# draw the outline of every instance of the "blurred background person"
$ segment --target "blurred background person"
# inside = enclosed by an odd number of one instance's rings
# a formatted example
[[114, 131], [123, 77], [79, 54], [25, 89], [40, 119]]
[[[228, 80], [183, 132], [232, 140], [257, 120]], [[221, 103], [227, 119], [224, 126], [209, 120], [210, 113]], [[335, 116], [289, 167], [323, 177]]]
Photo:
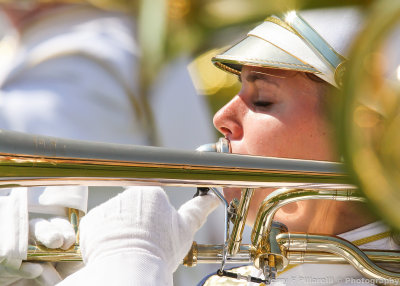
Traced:
[[[136, 95], [135, 66], [139, 52], [134, 39], [134, 26], [130, 18], [117, 13], [106, 12], [87, 5], [45, 4], [33, 4], [23, 8], [19, 3], [2, 5], [3, 11], [9, 20], [10, 26], [1, 42], [0, 101], [0, 127], [17, 131], [75, 139], [133, 144], [149, 144], [149, 137], [144, 125], [145, 120], [140, 101]], [[46, 246], [54, 248], [71, 246], [71, 226], [66, 226], [65, 208], [74, 208], [86, 213], [88, 196], [87, 187], [35, 187], [26, 192], [28, 208], [31, 213], [43, 213], [51, 216], [50, 220], [38, 219], [31, 220], [30, 231], [32, 236]], [[18, 265], [14, 260], [4, 259], [5, 272], [10, 269], [9, 281], [1, 281], [6, 285], [18, 279], [18, 275], [36, 279], [18, 282], [33, 285], [53, 285], [61, 280], [69, 272], [57, 271], [49, 264], [30, 264], [30, 268], [24, 265], [29, 271], [15, 271]], [[24, 232], [27, 227], [27, 222], [19, 224], [15, 231], [20, 237], [17, 241], [25, 245]], [[10, 194], [4, 193], [9, 199], [22, 196], [22, 189], [13, 189]], [[24, 200], [20, 197], [20, 204], [13, 202], [14, 206], [24, 208]], [[28, 217], [22, 209], [19, 213], [26, 221]], [[53, 216], [65, 218], [56, 220]], [[8, 280], [6, 273], [3, 279]]]
[[[161, 145], [179, 148], [193, 149], [203, 142], [207, 143], [214, 140], [214, 133], [206, 126], [212, 126], [205, 103], [195, 93], [184, 67], [185, 58], [168, 67], [153, 90], [152, 103], [157, 106], [153, 115], [144, 108], [143, 97], [138, 96], [140, 84], [138, 66], [140, 51], [136, 41], [136, 26], [132, 16], [116, 12], [105, 11], [86, 4], [37, 4], [31, 3], [2, 4], [2, 8], [9, 21], [0, 45], [1, 66], [0, 71], [0, 128], [30, 133], [75, 139], [141, 145]], [[26, 203], [31, 213], [42, 213], [53, 216], [65, 216], [65, 208], [72, 207], [86, 213], [88, 196], [87, 187], [35, 187], [26, 193], [26, 189], [2, 190], [3, 205], [16, 208], [13, 222], [4, 223], [10, 214], [1, 213], [2, 230], [19, 220], [25, 221], [8, 236], [2, 240], [2, 267], [0, 271], [1, 286], [11, 283], [33, 285], [53, 285], [69, 274], [68, 268], [42, 264], [24, 264], [18, 269], [26, 247], [22, 229], [27, 227]], [[31, 220], [31, 236], [50, 247], [60, 247], [65, 242], [64, 249], [71, 245], [70, 228], [60, 231], [66, 220]], [[97, 188], [89, 193], [89, 209], [112, 196], [123, 188]], [[158, 135], [158, 144], [152, 140], [155, 136], [148, 124], [153, 121], [166, 127], [167, 132]], [[182, 116], [194, 115], [193, 120], [181, 120], [175, 111], [181, 103], [192, 110]], [[186, 133], [188, 140], [183, 140], [177, 136]], [[9, 240], [20, 242], [10, 246]], [[181, 83], [178, 89], [174, 88], [177, 82]], [[18, 280], [25, 277], [35, 280]]]

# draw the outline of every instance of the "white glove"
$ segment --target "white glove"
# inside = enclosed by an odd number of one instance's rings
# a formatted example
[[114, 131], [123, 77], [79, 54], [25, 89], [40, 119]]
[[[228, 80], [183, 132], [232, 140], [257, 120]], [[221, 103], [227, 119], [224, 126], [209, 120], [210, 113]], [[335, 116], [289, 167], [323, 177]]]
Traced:
[[36, 219], [30, 220], [28, 225], [28, 209], [32, 211], [57, 215], [66, 215], [66, 207], [71, 207], [78, 208], [83, 211], [86, 211], [87, 192], [87, 187], [37, 187], [31, 188], [28, 192], [27, 188], [15, 188], [10, 191], [1, 193], [0, 200], [0, 231], [1, 235], [0, 246], [0, 285], [53, 285], [62, 279], [55, 269], [51, 264], [21, 262], [26, 258], [26, 254], [28, 242], [28, 237], [50, 248], [57, 248], [68, 249], [75, 241], [75, 234], [72, 226], [68, 220], [64, 217], [54, 217], [50, 219]]
[[0, 196], [0, 262], [4, 265], [17, 269], [19, 268], [22, 260], [26, 258], [28, 235], [28, 224], [27, 201], [26, 197], [27, 189], [25, 188], [19, 188], [11, 191], [8, 195]]
[[56, 216], [49, 219], [34, 219], [29, 221], [29, 238], [39, 242], [49, 248], [61, 248], [65, 250], [72, 246], [75, 241], [75, 233], [72, 226], [65, 216], [67, 207], [78, 209], [86, 213], [87, 206], [88, 188], [83, 186], [51, 186], [49, 187], [34, 187], [30, 188], [28, 195], [29, 211], [39, 213], [52, 214]]
[[84, 282], [91, 285], [172, 285], [172, 275], [190, 249], [195, 232], [203, 225], [209, 213], [218, 206], [220, 200], [212, 194], [195, 198], [182, 205], [178, 211], [169, 203], [168, 198], [164, 191], [158, 187], [131, 187], [122, 193], [92, 210], [81, 220], [80, 229], [80, 243], [83, 260], [87, 264], [85, 268], [70, 276], [59, 285], [80, 285]]
[[0, 285], [5, 286], [10, 285], [18, 281], [25, 279], [32, 279], [36, 278], [42, 274], [43, 270], [42, 266], [40, 264], [24, 262], [21, 261], [26, 258], [28, 239], [28, 222], [27, 199], [27, 188], [16, 188], [12, 190], [7, 190], [3, 189], [0, 196], [0, 263]]
[[14, 282], [19, 281], [22, 279], [33, 279], [38, 277], [42, 274], [43, 270], [42, 266], [39, 264], [35, 263], [23, 262], [19, 268], [17, 269], [3, 265], [0, 264], [0, 285], [5, 286], [13, 284]]
[[29, 212], [39, 213], [50, 214], [61, 216], [66, 215], [66, 208], [74, 208], [86, 213], [87, 209], [88, 191], [88, 187], [84, 186], [50, 186], [46, 187], [33, 187], [29, 188], [28, 197]]
[[30, 230], [29, 235], [30, 239], [39, 242], [45, 246], [49, 248], [60, 248], [66, 250], [70, 248], [74, 244], [76, 239], [75, 232], [72, 225], [67, 218], [61, 217], [54, 217], [48, 220], [42, 218], [38, 218], [30, 220], [29, 223]]
[[[49, 263], [37, 263], [23, 262], [19, 268], [3, 266], [0, 265], [0, 286], [11, 285], [15, 286], [22, 285], [54, 285], [62, 280], [62, 279], [53, 266]], [[29, 238], [44, 245], [49, 248], [58, 248], [67, 249], [76, 241], [74, 229], [66, 218], [59, 217], [55, 217], [48, 220], [40, 218], [29, 220], [29, 226], [30, 230], [29, 234]]]

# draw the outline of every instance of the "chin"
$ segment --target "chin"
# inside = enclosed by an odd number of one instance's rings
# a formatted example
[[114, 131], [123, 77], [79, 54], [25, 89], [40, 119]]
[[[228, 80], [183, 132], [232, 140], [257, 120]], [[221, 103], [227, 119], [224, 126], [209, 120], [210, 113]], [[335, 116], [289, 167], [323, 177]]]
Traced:
[[232, 199], [237, 198], [239, 201], [241, 197], [241, 189], [239, 188], [224, 188], [223, 190], [223, 194], [225, 198], [228, 202], [228, 203], [232, 201]]

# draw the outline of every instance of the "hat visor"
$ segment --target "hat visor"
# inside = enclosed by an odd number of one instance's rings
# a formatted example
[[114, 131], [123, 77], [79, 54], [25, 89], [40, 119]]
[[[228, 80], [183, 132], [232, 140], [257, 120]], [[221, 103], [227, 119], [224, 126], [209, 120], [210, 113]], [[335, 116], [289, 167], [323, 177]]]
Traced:
[[314, 73], [319, 73], [318, 70], [307, 64], [302, 62], [293, 56], [267, 41], [254, 36], [249, 36], [244, 39], [220, 55], [215, 56], [212, 61], [217, 67], [234, 74], [239, 75], [243, 65], [265, 67], [270, 68], [291, 70]]

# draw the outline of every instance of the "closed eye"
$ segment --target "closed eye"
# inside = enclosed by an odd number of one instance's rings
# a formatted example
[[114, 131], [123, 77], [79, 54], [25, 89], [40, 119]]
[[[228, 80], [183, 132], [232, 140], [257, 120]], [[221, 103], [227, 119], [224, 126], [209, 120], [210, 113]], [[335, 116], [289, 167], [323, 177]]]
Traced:
[[266, 101], [256, 101], [255, 103], [254, 101], [254, 106], [259, 107], [267, 107], [273, 104], [272, 102]]

